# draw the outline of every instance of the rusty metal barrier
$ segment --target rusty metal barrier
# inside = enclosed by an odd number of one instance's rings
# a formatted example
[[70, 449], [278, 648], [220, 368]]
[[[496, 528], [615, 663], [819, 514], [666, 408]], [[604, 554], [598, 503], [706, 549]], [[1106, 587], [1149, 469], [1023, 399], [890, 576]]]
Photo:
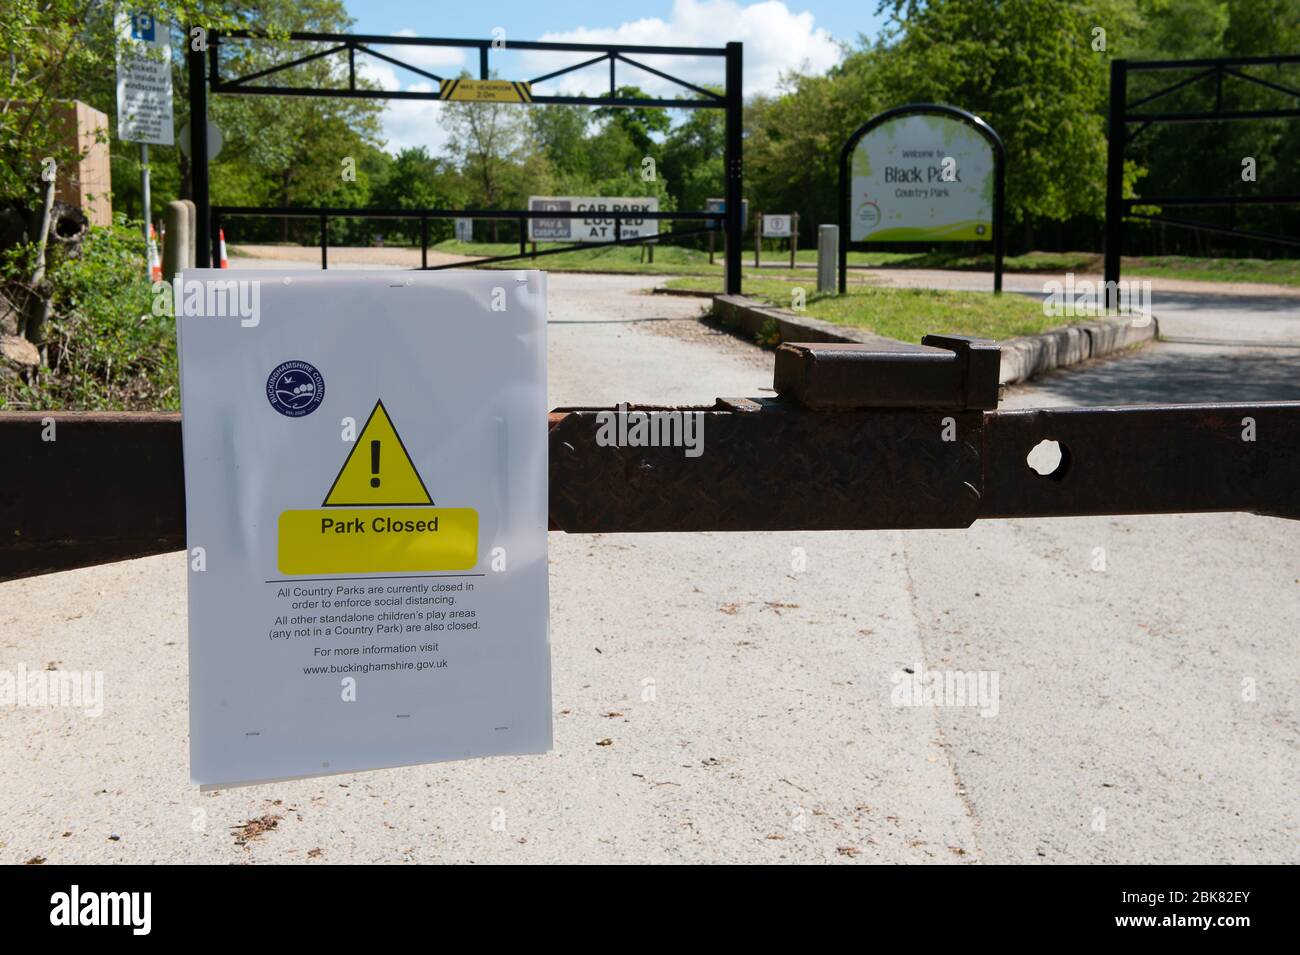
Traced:
[[[963, 528], [979, 519], [1153, 513], [1236, 511], [1300, 519], [1300, 402], [996, 410], [998, 353], [995, 343], [950, 336], [927, 336], [922, 345], [893, 348], [834, 344], [783, 344], [776, 353], [775, 398], [720, 399], [711, 407], [562, 408], [549, 413], [550, 529], [572, 533]], [[186, 546], [180, 415], [77, 412], [0, 414], [0, 459], [5, 462], [6, 492], [0, 499], [0, 581], [177, 550]], [[680, 446], [612, 446], [598, 439], [603, 421], [623, 412], [677, 412], [701, 415], [704, 453], [689, 457]], [[1057, 440], [1063, 456], [1055, 471], [1045, 476], [1030, 468], [1025, 456], [1042, 440]], [[42, 440], [48, 419], [56, 423], [57, 441]]]

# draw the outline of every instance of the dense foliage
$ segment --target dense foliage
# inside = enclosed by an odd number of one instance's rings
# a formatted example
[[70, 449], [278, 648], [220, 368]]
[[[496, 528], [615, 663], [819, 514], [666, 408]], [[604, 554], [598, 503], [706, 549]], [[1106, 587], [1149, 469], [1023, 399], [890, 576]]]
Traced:
[[[91, 229], [77, 256], [57, 260], [50, 270], [55, 311], [45, 333], [46, 362], [29, 382], [6, 376], [0, 394], [0, 409], [35, 410], [66, 408], [113, 410], [139, 408], [175, 409], [179, 407], [174, 319], [154, 316], [152, 289], [145, 275], [138, 223], [128, 224], [120, 215], [113, 226]], [[4, 265], [4, 272], [23, 273], [26, 264], [12, 255]]]

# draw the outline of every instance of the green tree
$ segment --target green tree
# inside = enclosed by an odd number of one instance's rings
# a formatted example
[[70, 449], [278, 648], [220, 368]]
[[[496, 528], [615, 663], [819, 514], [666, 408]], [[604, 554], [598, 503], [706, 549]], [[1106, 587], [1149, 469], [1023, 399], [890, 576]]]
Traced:
[[587, 107], [563, 105], [541, 105], [531, 107], [528, 114], [534, 138], [547, 157], [554, 174], [557, 188], [564, 192], [582, 193], [591, 179], [591, 160], [589, 150], [588, 135], [592, 119], [591, 110]]
[[[451, 101], [443, 104], [440, 121], [449, 132], [449, 152], [463, 180], [467, 200], [474, 205], [489, 208], [504, 208], [510, 205], [522, 206], [529, 191], [545, 194], [551, 185], [550, 164], [545, 152], [535, 139], [521, 105], [505, 103]], [[492, 242], [498, 239], [499, 221], [494, 219], [491, 224]]]
[[[704, 210], [707, 198], [721, 195], [724, 177], [725, 115], [721, 109], [691, 109], [685, 118], [668, 132], [659, 151], [661, 158], [658, 164], [659, 173], [665, 179], [676, 209]], [[689, 228], [701, 228], [701, 223], [692, 223]]]
[[[654, 148], [656, 135], [661, 137], [671, 128], [671, 121], [666, 109], [655, 107], [641, 107], [610, 106], [595, 108], [592, 116], [599, 122], [603, 122], [621, 129], [633, 151], [640, 157], [651, 155]], [[638, 86], [629, 85], [617, 87], [616, 94], [619, 98], [648, 98], [648, 94]]]
[[[379, 207], [405, 209], [457, 208], [465, 203], [461, 181], [448, 161], [430, 156], [426, 147], [406, 147], [391, 161], [384, 178], [374, 189], [374, 204]], [[452, 236], [452, 225], [448, 220], [434, 219], [429, 223], [431, 243]], [[420, 229], [418, 221], [412, 220], [393, 225], [390, 230], [406, 237], [411, 242], [419, 242]]]

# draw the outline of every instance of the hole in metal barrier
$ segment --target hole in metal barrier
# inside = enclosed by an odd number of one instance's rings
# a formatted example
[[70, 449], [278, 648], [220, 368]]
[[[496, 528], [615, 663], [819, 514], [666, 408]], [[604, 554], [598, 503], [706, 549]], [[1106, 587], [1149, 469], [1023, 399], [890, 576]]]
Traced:
[[1032, 448], [1026, 456], [1026, 463], [1034, 471], [1041, 476], [1059, 480], [1065, 475], [1070, 463], [1070, 455], [1067, 447], [1052, 439], [1044, 439]]

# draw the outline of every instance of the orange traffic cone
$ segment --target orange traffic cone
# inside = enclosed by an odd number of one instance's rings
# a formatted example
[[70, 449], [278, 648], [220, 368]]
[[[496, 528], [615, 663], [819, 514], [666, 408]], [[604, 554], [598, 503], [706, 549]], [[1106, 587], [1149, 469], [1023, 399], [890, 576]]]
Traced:
[[219, 229], [219, 252], [220, 268], [225, 269], [229, 268], [228, 256], [224, 236], [224, 230]]
[[147, 251], [151, 282], [160, 282], [162, 278], [162, 267], [155, 230], [151, 223]]

